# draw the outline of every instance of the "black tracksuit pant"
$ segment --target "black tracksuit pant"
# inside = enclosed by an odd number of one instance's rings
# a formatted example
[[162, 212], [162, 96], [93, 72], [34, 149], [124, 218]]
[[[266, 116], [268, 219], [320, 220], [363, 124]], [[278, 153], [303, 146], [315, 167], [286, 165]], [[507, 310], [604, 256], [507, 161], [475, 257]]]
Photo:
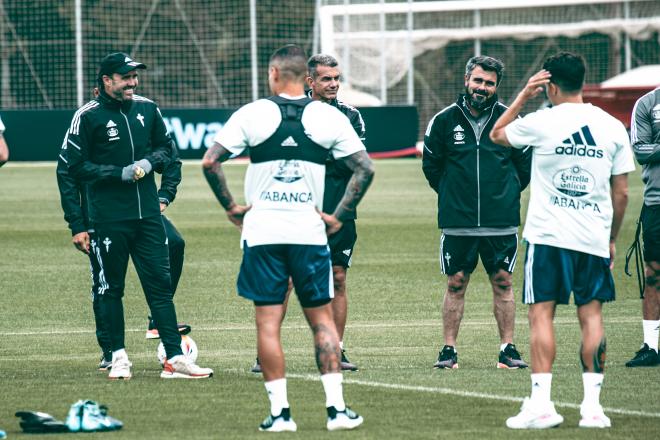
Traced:
[[[99, 278], [100, 269], [98, 260], [93, 248], [89, 255], [91, 275], [93, 284], [91, 294], [92, 294], [93, 306], [96, 328], [96, 338], [106, 360], [110, 360], [112, 351], [109, 331], [102, 318], [100, 308], [100, 295], [97, 294], [100, 285]], [[176, 292], [183, 268], [184, 259], [185, 241], [180, 233], [169, 219], [164, 215], [161, 217], [167, 238], [170, 264], [170, 273], [173, 297]], [[94, 246], [96, 245], [96, 241], [94, 241]], [[91, 237], [93, 241], [95, 237]]]
[[[100, 318], [108, 332], [111, 352], [125, 347], [124, 313], [122, 299], [124, 292], [125, 279], [129, 256], [133, 261], [154, 321], [161, 337], [168, 358], [181, 354], [180, 341], [175, 310], [172, 300], [174, 284], [170, 275], [169, 247], [164, 225], [164, 217], [159, 215], [137, 220], [95, 224], [95, 233], [93, 249], [99, 264], [97, 299], [95, 310]], [[180, 266], [176, 271], [176, 284], [181, 274]], [[177, 261], [183, 262], [182, 254]]]

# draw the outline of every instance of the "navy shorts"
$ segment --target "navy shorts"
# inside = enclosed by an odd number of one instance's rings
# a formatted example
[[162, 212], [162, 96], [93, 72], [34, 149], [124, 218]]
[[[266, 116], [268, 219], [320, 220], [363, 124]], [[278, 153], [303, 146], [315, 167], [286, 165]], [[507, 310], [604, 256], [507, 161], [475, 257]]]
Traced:
[[346, 268], [351, 267], [353, 251], [357, 238], [355, 220], [347, 220], [339, 231], [328, 238], [328, 244], [330, 248], [332, 265]]
[[486, 272], [490, 275], [497, 273], [501, 268], [512, 274], [517, 259], [518, 239], [517, 234], [498, 236], [461, 236], [447, 235], [442, 233], [440, 244], [440, 260], [442, 272], [447, 275], [454, 275], [462, 270], [467, 276], [474, 271], [480, 256]]
[[243, 257], [237, 283], [237, 287], [239, 295], [255, 302], [256, 305], [284, 304], [287, 289], [290, 276], [302, 307], [316, 307], [330, 302], [334, 295], [329, 249], [327, 245], [303, 245], [283, 244], [261, 245], [250, 247], [244, 241], [243, 252]]
[[643, 232], [644, 256], [644, 260], [647, 262], [653, 261], [660, 262], [660, 205], [645, 205], [641, 217]]
[[614, 301], [615, 297], [614, 281], [609, 267], [610, 259], [577, 251], [539, 244], [528, 244], [525, 258], [523, 292], [523, 303], [528, 304], [550, 301], [555, 301], [559, 304], [568, 304], [572, 291], [576, 306], [582, 306], [594, 300], [602, 302]]

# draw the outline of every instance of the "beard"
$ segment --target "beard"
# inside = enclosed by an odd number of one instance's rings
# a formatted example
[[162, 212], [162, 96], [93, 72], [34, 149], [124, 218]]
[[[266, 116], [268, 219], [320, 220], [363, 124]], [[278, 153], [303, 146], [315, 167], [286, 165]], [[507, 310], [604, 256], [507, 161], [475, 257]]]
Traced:
[[467, 86], [465, 92], [469, 103], [472, 108], [476, 110], [481, 111], [491, 106], [495, 99], [495, 94], [491, 95], [490, 97], [478, 91], [474, 90], [471, 91]]

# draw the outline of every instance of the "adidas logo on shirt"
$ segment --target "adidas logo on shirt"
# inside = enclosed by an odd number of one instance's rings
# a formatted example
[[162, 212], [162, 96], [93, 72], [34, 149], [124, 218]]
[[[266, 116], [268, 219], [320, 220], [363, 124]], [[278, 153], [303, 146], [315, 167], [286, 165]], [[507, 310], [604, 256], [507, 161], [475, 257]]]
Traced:
[[281, 144], [281, 146], [286, 147], [297, 147], [298, 145], [296, 141], [291, 137], [293, 136], [288, 136]]
[[109, 128], [116, 127], [116, 123], [115, 123], [111, 120], [110, 119], [106, 125], [106, 128]]
[[[602, 158], [604, 154], [603, 150], [597, 147], [592, 135], [588, 126], [583, 126], [580, 130], [572, 134], [570, 137], [562, 141], [563, 145], [555, 148], [555, 154], [563, 155]], [[588, 148], [590, 147], [595, 147], [597, 148]]]
[[455, 141], [455, 144], [464, 144], [465, 135], [464, 130], [460, 124], [453, 129], [454, 133], [453, 137]]

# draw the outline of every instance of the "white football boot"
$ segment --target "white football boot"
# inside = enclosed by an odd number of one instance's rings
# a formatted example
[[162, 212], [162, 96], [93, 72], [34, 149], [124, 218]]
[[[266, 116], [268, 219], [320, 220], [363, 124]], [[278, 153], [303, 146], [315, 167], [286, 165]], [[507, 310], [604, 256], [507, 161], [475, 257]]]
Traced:
[[601, 405], [594, 406], [594, 405], [586, 406], [588, 405], [581, 405], [580, 409], [581, 419], [579, 422], [579, 427], [590, 428], [607, 428], [611, 427], [611, 421], [604, 413], [603, 409]]
[[198, 379], [212, 377], [213, 375], [213, 370], [209, 368], [203, 368], [198, 366], [190, 359], [182, 355], [173, 357], [170, 361], [166, 359], [160, 377], [166, 379], [176, 378], [189, 379]]
[[110, 372], [108, 378], [112, 380], [120, 380], [118, 379], [128, 380], [132, 377], [131, 370], [132, 364], [129, 360], [127, 355], [125, 352], [122, 354], [117, 354], [113, 353], [113, 357], [112, 364], [110, 368]]
[[519, 414], [506, 420], [506, 426], [512, 429], [544, 429], [558, 426], [564, 421], [563, 417], [557, 413], [552, 402], [548, 402], [540, 405], [532, 401], [528, 398], [525, 398], [522, 405], [521, 410]]

